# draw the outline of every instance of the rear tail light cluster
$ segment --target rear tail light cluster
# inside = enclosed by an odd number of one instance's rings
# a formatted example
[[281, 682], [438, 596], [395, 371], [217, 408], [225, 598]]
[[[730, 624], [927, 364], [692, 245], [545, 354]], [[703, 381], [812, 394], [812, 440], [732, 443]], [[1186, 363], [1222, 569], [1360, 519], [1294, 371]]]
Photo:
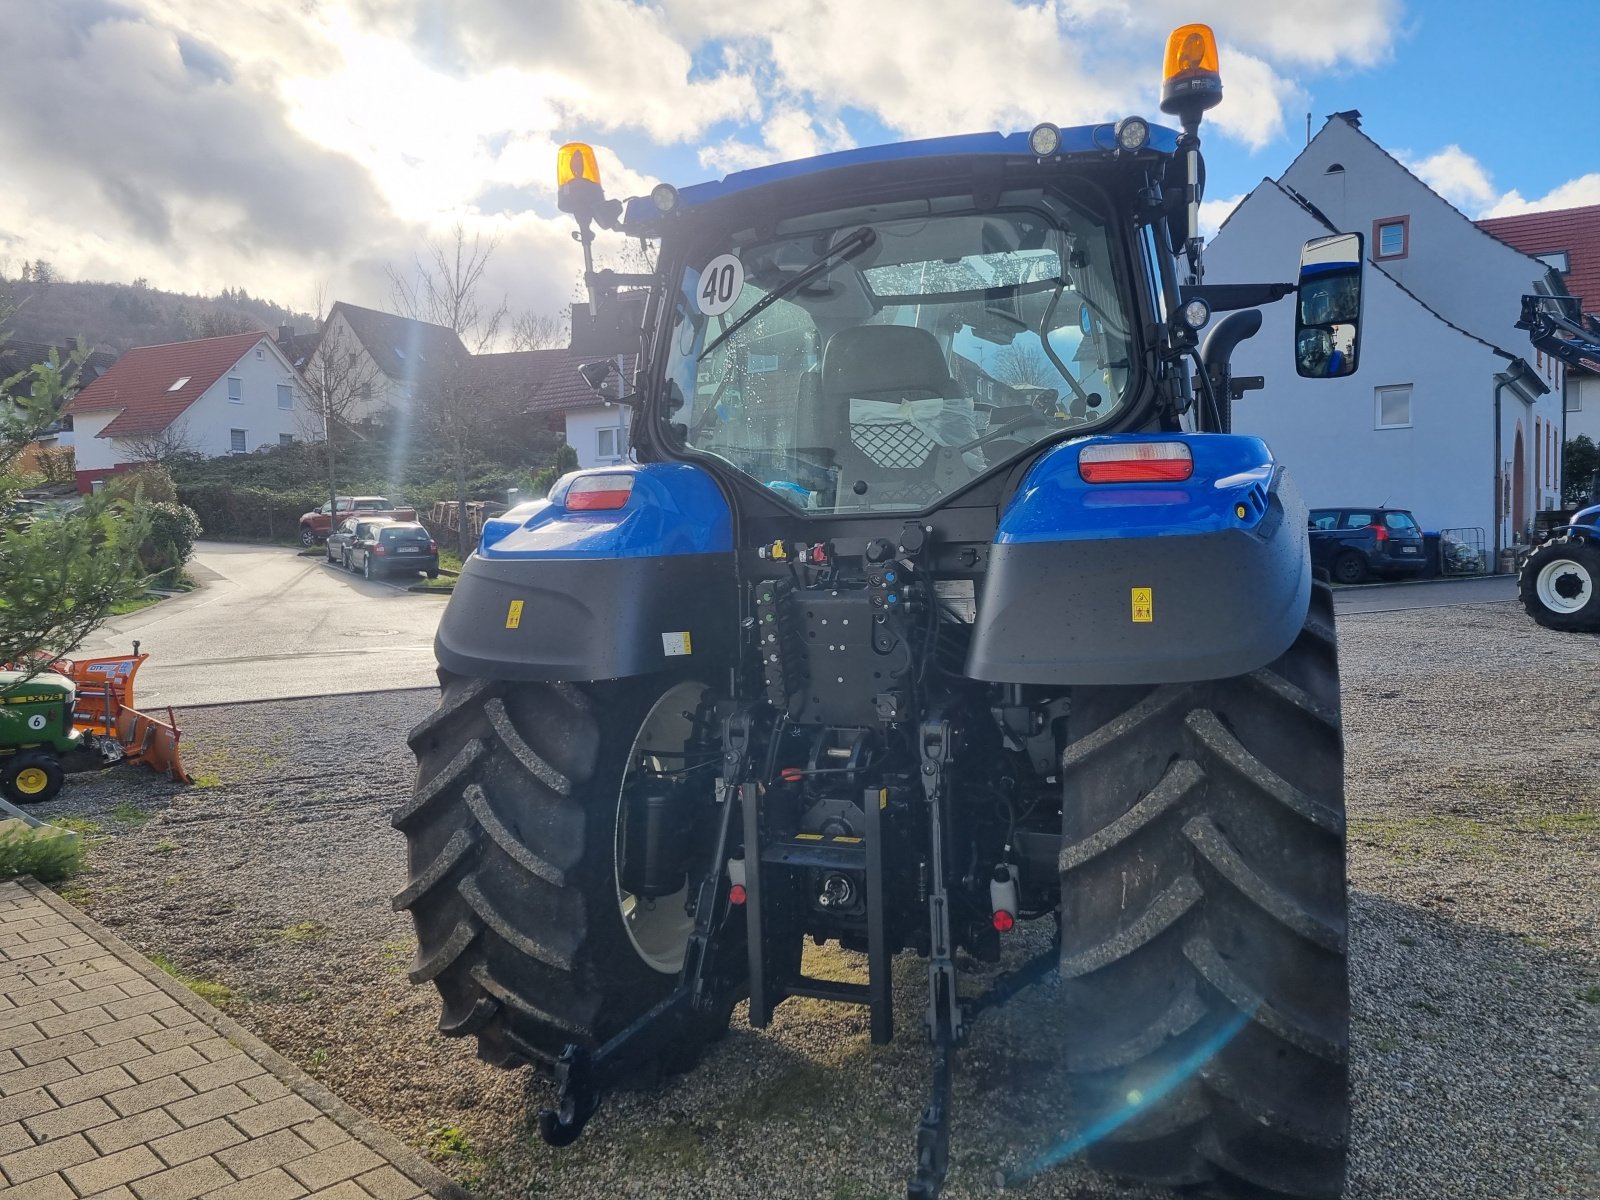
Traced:
[[1079, 453], [1079, 471], [1082, 479], [1090, 484], [1133, 482], [1175, 482], [1189, 479], [1193, 472], [1193, 461], [1189, 446], [1182, 442], [1106, 442], [1087, 445]]
[[1376, 523], [1369, 527], [1373, 530], [1375, 541], [1380, 544], [1387, 542], [1389, 534], [1386, 528], [1381, 524]]
[[602, 511], [622, 509], [631, 497], [634, 478], [631, 474], [597, 474], [579, 476], [572, 481], [567, 490], [564, 502], [565, 508], [570, 511]]

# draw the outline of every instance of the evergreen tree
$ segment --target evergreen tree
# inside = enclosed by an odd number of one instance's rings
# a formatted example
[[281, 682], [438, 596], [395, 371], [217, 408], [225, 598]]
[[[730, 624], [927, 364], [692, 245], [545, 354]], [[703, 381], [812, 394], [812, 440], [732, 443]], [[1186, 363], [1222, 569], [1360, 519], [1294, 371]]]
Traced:
[[[109, 496], [89, 496], [78, 509], [30, 518], [18, 513], [15, 502], [22, 483], [15, 469], [24, 448], [55, 421], [81, 361], [74, 357], [63, 364], [53, 349], [49, 359], [0, 382], [0, 395], [10, 394], [16, 401], [0, 401], [0, 535], [0, 663], [14, 663], [25, 669], [42, 668], [49, 660], [72, 653], [106, 618], [115, 602], [137, 596], [145, 583], [138, 551], [150, 528], [143, 503], [117, 503]], [[0, 293], [0, 327], [11, 311], [6, 297]]]

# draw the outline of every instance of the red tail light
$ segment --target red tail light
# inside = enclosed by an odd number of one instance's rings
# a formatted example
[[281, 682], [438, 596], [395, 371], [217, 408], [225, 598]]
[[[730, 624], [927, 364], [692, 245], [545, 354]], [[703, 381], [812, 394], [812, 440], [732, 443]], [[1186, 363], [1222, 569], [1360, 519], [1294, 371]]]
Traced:
[[1192, 455], [1188, 445], [1181, 442], [1110, 442], [1089, 444], [1079, 452], [1079, 469], [1081, 478], [1088, 483], [1147, 482], [1170, 482], [1187, 480], [1193, 473]]
[[1382, 524], [1374, 524], [1370, 527], [1374, 532], [1375, 541], [1380, 544], [1385, 543], [1388, 539], [1389, 535], [1387, 530]]
[[376, 543], [372, 548], [372, 553], [378, 556], [382, 556], [386, 554], [386, 550], [382, 543]]
[[437, 546], [436, 542], [430, 539], [429, 544], [429, 553], [433, 554], [437, 553]]
[[569, 511], [601, 511], [622, 509], [631, 497], [634, 478], [631, 474], [596, 474], [580, 476], [574, 479], [567, 489], [564, 504]]

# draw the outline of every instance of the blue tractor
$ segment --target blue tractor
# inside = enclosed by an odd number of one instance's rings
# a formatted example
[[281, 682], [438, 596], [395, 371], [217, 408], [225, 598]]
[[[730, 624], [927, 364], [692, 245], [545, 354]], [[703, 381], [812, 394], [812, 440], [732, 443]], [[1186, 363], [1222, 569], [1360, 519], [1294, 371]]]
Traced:
[[[1600, 633], [1600, 471], [1588, 480], [1588, 496], [1567, 512], [1540, 514], [1540, 523], [1550, 520], [1536, 549], [1527, 557], [1519, 573], [1519, 597], [1529, 615], [1540, 625], [1556, 630]], [[1578, 296], [1524, 295], [1518, 327], [1528, 331], [1533, 345], [1572, 368], [1600, 373], [1600, 332], [1585, 320]]]
[[[962, 1037], [991, 1002], [1056, 971], [1073, 1111], [1091, 1161], [1125, 1177], [1243, 1197], [1338, 1197], [1343, 1185], [1348, 1117], [1347, 917], [1340, 693], [1331, 595], [1309, 566], [1306, 505], [1262, 441], [1229, 433], [1231, 402], [1255, 381], [1230, 376], [1230, 351], [1261, 324], [1256, 305], [1298, 292], [1294, 358], [1305, 376], [1347, 375], [1358, 363], [1362, 257], [1359, 234], [1309, 243], [1296, 284], [1206, 286], [1201, 272], [1199, 123], [1222, 93], [1210, 29], [1187, 25], [1169, 44], [1163, 104], [1181, 132], [1130, 117], [1114, 124], [952, 137], [828, 154], [622, 202], [605, 197], [591, 149], [573, 143], [559, 156], [561, 206], [576, 217], [591, 299], [574, 310], [573, 347], [595, 356], [584, 377], [631, 411], [631, 462], [567, 474], [547, 496], [488, 522], [437, 631], [442, 703], [409, 739], [420, 763], [415, 791], [394, 819], [409, 841], [410, 881], [395, 903], [413, 914], [420, 950], [410, 977], [438, 987], [444, 1034], [474, 1037], [485, 1060], [553, 1073], [560, 1099], [539, 1121], [547, 1142], [573, 1141], [610, 1087], [633, 1075], [689, 1068], [743, 999], [756, 1028], [791, 996], [865, 1006], [875, 1043], [893, 1037], [891, 957], [912, 950], [927, 959], [927, 1002], [913, 1023], [932, 1044], [930, 1099], [916, 1133], [909, 1195], [936, 1197], [948, 1168], [952, 1074]], [[975, 1002], [958, 995], [958, 976], [1001, 957], [1013, 928], [1044, 921], [1050, 945]], [[647, 241], [659, 255], [650, 274], [593, 270], [596, 226]], [[843, 983], [807, 975], [801, 950], [809, 938], [861, 954], [861, 979]]]

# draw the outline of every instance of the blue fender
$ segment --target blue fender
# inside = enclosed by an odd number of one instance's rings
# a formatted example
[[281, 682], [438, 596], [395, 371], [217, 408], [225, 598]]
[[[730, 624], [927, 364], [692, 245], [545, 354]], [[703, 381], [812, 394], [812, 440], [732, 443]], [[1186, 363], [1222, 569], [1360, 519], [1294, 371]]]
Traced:
[[[1295, 641], [1308, 611], [1311, 581], [1306, 507], [1282, 466], [1257, 437], [1216, 434], [1153, 434], [1089, 437], [1055, 447], [1037, 460], [1001, 516], [979, 600], [966, 672], [974, 678], [999, 682], [1062, 684], [1144, 684], [1218, 678], [1249, 672], [1274, 660]], [[1190, 447], [1194, 472], [1182, 482], [1088, 483], [1079, 474], [1079, 453], [1097, 442], [1181, 441]]]
[[[724, 663], [731, 658], [738, 625], [733, 566], [732, 514], [722, 493], [708, 472], [687, 464], [628, 465], [571, 473], [558, 481], [547, 499], [521, 505], [485, 523], [479, 550], [467, 560], [435, 637], [435, 654], [443, 669], [487, 679], [592, 681]], [[573, 510], [567, 504], [569, 492], [579, 477], [626, 476], [632, 487], [622, 507], [604, 511]]]

